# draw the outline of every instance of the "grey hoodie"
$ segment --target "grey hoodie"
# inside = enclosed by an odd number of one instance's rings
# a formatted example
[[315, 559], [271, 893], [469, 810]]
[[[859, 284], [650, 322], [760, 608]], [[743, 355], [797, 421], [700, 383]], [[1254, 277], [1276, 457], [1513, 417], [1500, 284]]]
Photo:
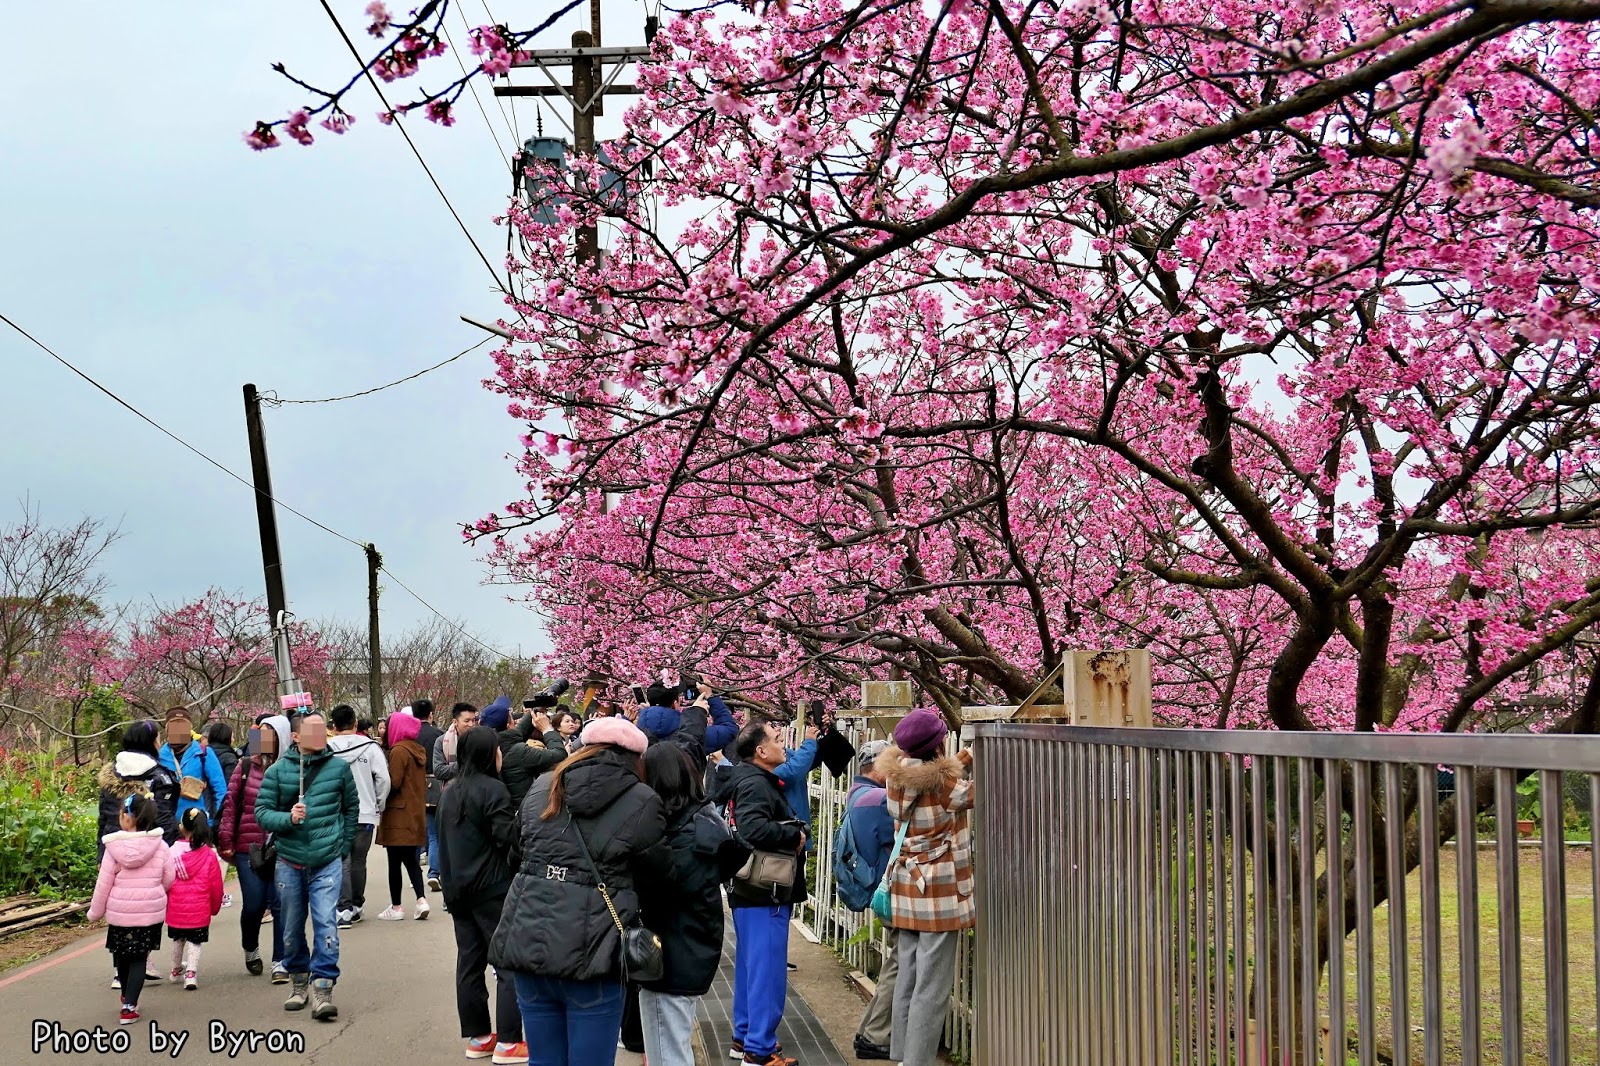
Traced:
[[391, 787], [386, 755], [377, 741], [359, 734], [345, 734], [328, 736], [328, 749], [350, 766], [359, 797], [359, 823], [366, 825], [378, 825]]

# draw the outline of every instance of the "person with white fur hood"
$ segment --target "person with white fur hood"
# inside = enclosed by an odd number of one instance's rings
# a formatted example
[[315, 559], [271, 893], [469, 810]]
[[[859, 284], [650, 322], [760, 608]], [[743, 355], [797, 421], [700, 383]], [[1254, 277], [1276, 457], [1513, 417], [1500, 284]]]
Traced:
[[97, 782], [100, 789], [98, 817], [97, 860], [104, 855], [103, 837], [119, 831], [119, 817], [125, 800], [131, 795], [142, 795], [153, 799], [157, 807], [157, 826], [162, 830], [164, 842], [169, 845], [177, 839], [176, 808], [181, 785], [173, 772], [160, 764], [157, 750], [159, 731], [154, 722], [146, 719], [131, 723], [124, 732], [119, 753], [98, 771]]

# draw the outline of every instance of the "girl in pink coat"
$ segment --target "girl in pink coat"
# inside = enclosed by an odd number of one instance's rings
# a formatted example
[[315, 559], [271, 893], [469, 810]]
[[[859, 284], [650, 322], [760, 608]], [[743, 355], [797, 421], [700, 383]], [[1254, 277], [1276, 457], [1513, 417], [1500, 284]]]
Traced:
[[120, 830], [102, 837], [105, 849], [87, 918], [93, 921], [103, 916], [108, 921], [107, 948], [111, 951], [120, 982], [120, 1024], [132, 1024], [139, 1019], [138, 1005], [149, 953], [160, 948], [161, 921], [167, 910], [167, 888], [174, 878], [173, 860], [157, 823], [158, 813], [154, 800], [137, 792], [123, 800], [119, 817]]
[[169, 937], [173, 943], [171, 981], [183, 980], [186, 990], [196, 990], [198, 965], [203, 943], [208, 941], [210, 921], [221, 909], [223, 897], [223, 879], [220, 861], [214, 846], [212, 828], [203, 807], [194, 807], [184, 813], [179, 824], [180, 839], [171, 846], [173, 874], [168, 891], [166, 917]]

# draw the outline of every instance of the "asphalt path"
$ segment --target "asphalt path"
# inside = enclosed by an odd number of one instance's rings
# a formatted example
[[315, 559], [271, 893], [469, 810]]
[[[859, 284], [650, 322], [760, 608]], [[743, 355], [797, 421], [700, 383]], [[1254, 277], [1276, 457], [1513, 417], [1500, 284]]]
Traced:
[[[282, 1005], [290, 988], [247, 973], [239, 940], [239, 897], [236, 880], [227, 881], [235, 901], [214, 919], [200, 965], [199, 988], [191, 992], [168, 982], [147, 982], [140, 1001], [141, 1021], [124, 1027], [118, 1024], [119, 993], [110, 987], [112, 969], [102, 924], [91, 935], [39, 961], [0, 976], [0, 1063], [13, 1064], [56, 1060], [95, 1063], [182, 1063], [188, 1066], [241, 1062], [394, 1066], [408, 1063], [465, 1061], [454, 1002], [455, 947], [452, 923], [437, 895], [429, 899], [434, 911], [426, 921], [411, 920], [410, 887], [404, 889], [408, 918], [403, 922], [378, 922], [374, 916], [387, 902], [387, 861], [382, 848], [373, 846], [369, 858], [367, 920], [341, 933], [340, 978], [334, 993], [340, 1016], [331, 1022], [315, 1022], [308, 1011], [286, 1012]], [[77, 1048], [63, 1051], [49, 1038], [36, 1050], [35, 1037], [79, 1034]], [[170, 942], [164, 938], [155, 969], [170, 969]], [[127, 1051], [101, 1050], [113, 1036], [128, 1039]], [[255, 1049], [229, 1041], [262, 1033]], [[639, 1058], [619, 1051], [617, 1066], [635, 1066]], [[271, 925], [263, 927], [264, 956], [270, 954]]]

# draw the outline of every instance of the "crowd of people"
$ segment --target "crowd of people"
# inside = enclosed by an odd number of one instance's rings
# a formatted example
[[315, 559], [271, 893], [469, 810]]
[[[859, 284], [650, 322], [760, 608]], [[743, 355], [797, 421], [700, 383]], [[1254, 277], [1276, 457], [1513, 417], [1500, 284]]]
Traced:
[[[892, 739], [850, 748], [825, 717], [811, 716], [796, 748], [785, 745], [786, 724], [749, 709], [741, 726], [724, 700], [697, 684], [657, 684], [622, 703], [593, 703], [584, 714], [555, 704], [564, 683], [528, 700], [514, 721], [510, 698], [451, 706], [447, 724], [434, 725], [432, 701], [417, 699], [380, 722], [362, 720], [353, 708], [258, 715], [239, 751], [225, 723], [209, 723], [202, 737], [186, 709], [127, 726], [119, 752], [100, 772], [101, 868], [89, 916], [106, 918], [121, 1022], [137, 1021], [143, 985], [163, 978], [195, 990], [211, 920], [225, 904], [223, 866], [231, 865], [239, 878], [241, 946], [245, 971], [291, 987], [283, 1008], [326, 1020], [338, 1017], [339, 935], [366, 917], [366, 863], [373, 842], [386, 850], [389, 893], [377, 920], [406, 921], [402, 889], [410, 884], [413, 920], [427, 920], [434, 892], [454, 925], [456, 1007], [467, 1058], [540, 1066], [613, 1064], [619, 1045], [643, 1051], [650, 1066], [690, 1066], [698, 1009], [724, 958], [725, 913], [731, 912], [735, 949], [730, 1058], [750, 1065], [795, 1066], [776, 1039], [787, 995], [791, 909], [808, 898], [807, 867], [815, 852], [807, 780], [820, 764], [856, 771], [833, 864], [846, 906], [873, 909], [891, 930], [890, 952], [854, 1040], [858, 1059], [934, 1064], [961, 931], [974, 924], [967, 814], [974, 800], [969, 755], [946, 756], [946, 725], [935, 711], [914, 710], [897, 724]], [[171, 972], [152, 968], [164, 923], [171, 946]], [[262, 958], [262, 926], [271, 924], [270, 960]]]

